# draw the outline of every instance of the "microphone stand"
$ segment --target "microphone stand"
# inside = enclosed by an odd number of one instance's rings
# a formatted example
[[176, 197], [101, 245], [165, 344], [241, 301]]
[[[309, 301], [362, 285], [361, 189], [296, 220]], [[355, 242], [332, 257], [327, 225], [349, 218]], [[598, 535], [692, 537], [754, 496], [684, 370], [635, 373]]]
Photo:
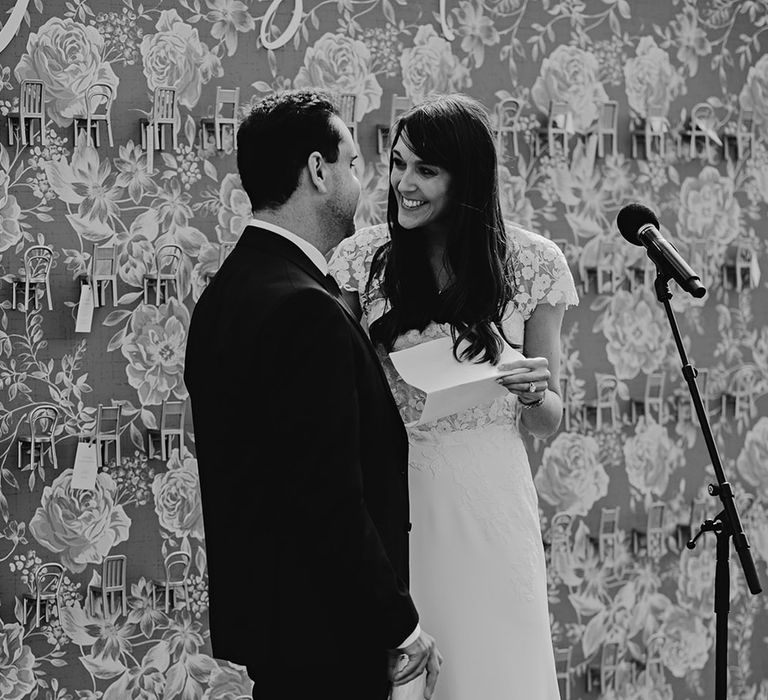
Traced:
[[712, 519], [705, 519], [698, 531], [686, 545], [690, 549], [695, 549], [697, 539], [706, 532], [714, 532], [716, 536], [716, 560], [714, 610], [716, 618], [715, 700], [727, 700], [728, 616], [729, 612], [730, 584], [729, 559], [731, 537], [734, 543], [750, 591], [754, 596], [762, 591], [760, 583], [750, 551], [750, 546], [741, 524], [731, 485], [725, 478], [723, 468], [696, 382], [697, 371], [688, 360], [670, 302], [672, 296], [668, 285], [671, 277], [664, 265], [657, 262], [657, 275], [654, 285], [657, 298], [663, 305], [667, 314], [682, 364], [682, 374], [687, 383], [689, 391], [717, 479], [717, 484], [708, 484], [709, 495], [721, 498], [722, 510]]

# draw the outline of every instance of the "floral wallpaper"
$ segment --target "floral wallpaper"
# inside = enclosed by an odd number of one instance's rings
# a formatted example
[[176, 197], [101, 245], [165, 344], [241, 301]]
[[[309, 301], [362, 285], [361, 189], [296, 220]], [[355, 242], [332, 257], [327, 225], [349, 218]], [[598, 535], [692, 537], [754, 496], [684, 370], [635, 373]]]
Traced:
[[[674, 308], [693, 363], [708, 370], [710, 418], [727, 476], [734, 488], [763, 584], [768, 586], [768, 315], [768, 294], [760, 277], [766, 254], [764, 222], [768, 213], [768, 58], [762, 50], [768, 25], [768, 5], [752, 0], [672, 0], [667, 3], [631, 3], [626, 0], [472, 0], [408, 3], [403, 0], [280, 1], [226, 0], [18, 0], [1, 21], [21, 23], [17, 34], [0, 31], [0, 505], [0, 697], [69, 700], [144, 698], [222, 699], [251, 696], [244, 670], [212, 657], [208, 636], [205, 543], [192, 430], [165, 461], [147, 456], [146, 431], [157, 426], [163, 400], [188, 398], [181, 376], [189, 316], [225, 244], [236, 241], [250, 213], [237, 177], [231, 131], [217, 151], [211, 133], [201, 139], [200, 118], [211, 116], [217, 87], [240, 87], [241, 113], [266, 92], [312, 85], [354, 95], [363, 189], [357, 216], [361, 225], [382, 221], [386, 207], [387, 155], [377, 152], [378, 127], [388, 124], [395, 95], [417, 102], [433, 92], [464, 91], [480, 99], [493, 115], [507, 97], [521, 100], [517, 153], [507, 144], [500, 162], [501, 196], [506, 216], [561, 243], [583, 289], [581, 306], [567, 314], [563, 334], [563, 373], [568, 383], [568, 420], [550, 440], [529, 442], [550, 569], [549, 591], [555, 647], [570, 649], [569, 698], [692, 699], [714, 695], [713, 539], [704, 536], [693, 552], [683, 547], [693, 499], [706, 499], [709, 517], [720, 510], [705, 488], [715, 477], [700, 433], [687, 410], [679, 361], [664, 313], [649, 286], [628, 283], [627, 272], [642, 253], [617, 236], [615, 215], [628, 201], [643, 200], [657, 212], [665, 234], [685, 250], [703, 250], [696, 263], [709, 294], [695, 301], [672, 286]], [[729, 698], [768, 700], [766, 596], [750, 596], [737, 563], [733, 567], [729, 642]], [[110, 458], [90, 492], [71, 488], [77, 434], [93, 429], [99, 403], [122, 405], [122, 464]], [[96, 308], [90, 333], [74, 332], [80, 286], [96, 244], [117, 247], [118, 304]], [[688, 139], [674, 147], [697, 102], [710, 104], [719, 140], [735, 134], [740, 110], [752, 110], [756, 132], [748, 157], [737, 158], [717, 147], [688, 156]], [[10, 279], [23, 267], [23, 251], [37, 243], [53, 247], [53, 311], [30, 304], [12, 308]], [[52, 401], [61, 412], [54, 440], [60, 469], [17, 459], [17, 439], [33, 406]], [[140, 119], [150, 116], [154, 88], [176, 87], [178, 148], [156, 152], [151, 170], [141, 143]], [[85, 605], [87, 590], [108, 554], [127, 555], [128, 615], [104, 616]], [[20, 82], [37, 78], [45, 85], [46, 144], [7, 139], [7, 115], [18, 109]], [[96, 81], [113, 87], [114, 147], [74, 138], [73, 121], [84, 114], [86, 89]], [[35, 569], [45, 561], [64, 565], [60, 613], [48, 615], [40, 627], [23, 618], [22, 595], [30, 593]], [[142, 284], [158, 247], [174, 242], [184, 251], [177, 290], [158, 305], [144, 302]], [[191, 555], [190, 590], [169, 613], [153, 602], [153, 582], [163, 577], [163, 557], [178, 550]], [[534, 147], [551, 101], [566, 103], [573, 117], [567, 148]], [[652, 115], [666, 116], [667, 149], [632, 157], [632, 134]], [[593, 130], [605, 100], [618, 101], [617, 153], [598, 157]], [[665, 411], [660, 420], [629, 410], [653, 372], [665, 372]], [[614, 378], [618, 409], [597, 428], [591, 405], [596, 396], [596, 372]], [[620, 665], [609, 687], [586, 689], [606, 643], [618, 643]], [[621, 508], [613, 554], [601, 556], [597, 542], [602, 508]], [[638, 539], [654, 503], [665, 504], [661, 555]], [[597, 289], [593, 269], [611, 242], [610, 283]], [[571, 518], [565, 548], [550, 525], [562, 513]], [[727, 397], [741, 380], [750, 398], [738, 411]], [[751, 251], [746, 282], [727, 269]]]

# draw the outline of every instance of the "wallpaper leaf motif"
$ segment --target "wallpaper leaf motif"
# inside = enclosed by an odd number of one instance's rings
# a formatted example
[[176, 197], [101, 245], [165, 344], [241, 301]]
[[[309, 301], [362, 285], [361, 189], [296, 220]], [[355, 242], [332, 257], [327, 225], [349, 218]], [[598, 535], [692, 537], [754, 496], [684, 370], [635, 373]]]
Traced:
[[[748, 0], [708, 3], [683, 0], [641, 9], [624, 0], [541, 1], [463, 0], [434, 5], [385, 0], [259, 3], [245, 0], [162, 0], [154, 6], [131, 0], [87, 0], [58, 7], [35, 0], [17, 37], [0, 54], [0, 129], [19, 105], [20, 80], [41, 79], [46, 87], [46, 144], [0, 143], [0, 351], [0, 681], [3, 698], [158, 698], [200, 700], [249, 696], [252, 685], [242, 669], [211, 657], [207, 629], [206, 555], [192, 425], [166, 462], [147, 457], [146, 430], [157, 427], [163, 399], [186, 399], [182, 360], [191, 310], [219, 264], [224, 246], [237, 241], [251, 211], [236, 174], [234, 134], [225, 130], [221, 152], [199, 122], [212, 114], [216, 87], [241, 87], [241, 115], [261, 96], [280, 89], [314, 86], [356, 95], [356, 135], [363, 157], [358, 226], [379, 223], [386, 215], [388, 155], [376, 153], [377, 126], [388, 124], [393, 94], [418, 101], [435, 92], [466, 91], [482, 100], [495, 120], [502, 99], [520, 99], [517, 152], [506, 146], [499, 163], [500, 195], [505, 216], [559, 241], [577, 280], [584, 280], [608, 242], [620, 241], [610, 266], [618, 285], [597, 292], [592, 277], [579, 309], [566, 315], [561, 369], [569, 396], [569, 428], [530, 444], [549, 567], [549, 593], [555, 646], [572, 646], [571, 698], [587, 698], [584, 679], [607, 641], [618, 642], [622, 659], [614, 688], [601, 690], [603, 698], [668, 700], [711, 696], [714, 658], [713, 541], [685, 549], [692, 500], [704, 500], [711, 518], [718, 505], [705, 491], [713, 470], [692, 417], [671, 336], [652, 288], [626, 282], [626, 271], [643, 263], [643, 251], [622, 244], [615, 231], [615, 214], [631, 199], [654, 207], [670, 240], [705, 251], [696, 264], [709, 292], [699, 301], [674, 291], [672, 302], [695, 364], [706, 370], [709, 416], [763, 578], [768, 558], [768, 418], [768, 328], [763, 277], [768, 184], [768, 59], [760, 49], [768, 23], [768, 6]], [[751, 598], [734, 567], [730, 641], [729, 698], [768, 698], [768, 678], [760, 661], [767, 619], [765, 597]], [[122, 405], [123, 463], [108, 457], [92, 494], [71, 490], [72, 460], [80, 434], [94, 430], [98, 403]], [[757, 132], [747, 159], [677, 150], [676, 137], [698, 102], [713, 106], [718, 135], [735, 138], [741, 112], [752, 111]], [[97, 308], [92, 332], [84, 338], [72, 334], [81, 277], [87, 275], [96, 243], [115, 245], [118, 277], [117, 307]], [[23, 251], [35, 242], [54, 248], [53, 313], [29, 300], [11, 309], [10, 281], [23, 265]], [[141, 145], [138, 120], [151, 114], [152, 91], [163, 84], [178, 89], [178, 149], [157, 152], [152, 173]], [[128, 554], [128, 615], [106, 616], [85, 606], [89, 585], [110, 553]], [[55, 440], [61, 470], [23, 454], [17, 467], [17, 440], [32, 409], [48, 401], [61, 412]], [[48, 616], [38, 630], [23, 621], [21, 596], [33, 590], [35, 569], [46, 560], [64, 564], [61, 614]], [[73, 136], [74, 120], [85, 113], [85, 90], [95, 81], [113, 87], [115, 148]], [[177, 291], [157, 304], [144, 300], [144, 278], [154, 267], [156, 250], [168, 242], [183, 250]], [[168, 612], [155, 599], [165, 556], [187, 553], [193, 562], [187, 591]], [[551, 100], [566, 101], [574, 114], [569, 149], [534, 148]], [[661, 426], [648, 415], [631, 422], [626, 402], [641, 397], [649, 373], [665, 372], [667, 420]], [[667, 151], [633, 159], [631, 134], [653, 110], [668, 122]], [[618, 153], [599, 158], [590, 131], [606, 98], [619, 102]], [[615, 377], [620, 417], [597, 428], [591, 411], [597, 371]], [[662, 557], [632, 545], [654, 502], [666, 504]], [[614, 556], [602, 559], [596, 546], [602, 507], [621, 506]], [[551, 525], [563, 513], [572, 519], [567, 550], [553, 547]], [[661, 639], [661, 673], [652, 672], [645, 661], [652, 639]], [[732, 394], [746, 380], [751, 397], [737, 412]], [[743, 243], [755, 254], [737, 269]], [[742, 289], [732, 274], [750, 278]]]

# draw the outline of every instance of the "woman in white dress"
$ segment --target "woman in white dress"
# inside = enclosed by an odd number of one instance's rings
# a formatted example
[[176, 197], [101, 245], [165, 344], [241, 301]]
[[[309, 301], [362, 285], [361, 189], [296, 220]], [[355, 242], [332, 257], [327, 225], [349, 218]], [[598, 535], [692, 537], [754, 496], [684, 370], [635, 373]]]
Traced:
[[[365, 320], [406, 425], [419, 416], [423, 394], [400, 379], [387, 353], [450, 335], [459, 360], [497, 363], [504, 341], [522, 351], [526, 359], [497, 366], [507, 395], [490, 403], [410, 429], [411, 591], [424, 627], [433, 634], [444, 658], [434, 700], [557, 700], [559, 696], [550, 631], [544, 556], [535, 490], [519, 425], [540, 438], [556, 431], [563, 411], [559, 393], [560, 330], [565, 307], [578, 302], [573, 280], [561, 251], [551, 241], [502, 220], [498, 198], [497, 162], [490, 122], [481, 104], [461, 94], [431, 99], [405, 113], [393, 130], [387, 224], [363, 229], [339, 245], [328, 266], [341, 288], [349, 305]], [[393, 698], [422, 698], [424, 679], [395, 689]], [[469, 344], [463, 355], [457, 348], [460, 342]]]

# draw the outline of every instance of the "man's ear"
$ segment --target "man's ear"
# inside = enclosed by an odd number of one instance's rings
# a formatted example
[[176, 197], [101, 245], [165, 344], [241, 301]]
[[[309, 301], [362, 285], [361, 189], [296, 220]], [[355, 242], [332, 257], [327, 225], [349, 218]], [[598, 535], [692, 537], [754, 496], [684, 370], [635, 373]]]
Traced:
[[328, 188], [327, 184], [328, 176], [327, 165], [325, 160], [319, 152], [315, 151], [310, 154], [307, 164], [309, 178], [311, 182], [318, 191], [324, 194], [328, 192]]

